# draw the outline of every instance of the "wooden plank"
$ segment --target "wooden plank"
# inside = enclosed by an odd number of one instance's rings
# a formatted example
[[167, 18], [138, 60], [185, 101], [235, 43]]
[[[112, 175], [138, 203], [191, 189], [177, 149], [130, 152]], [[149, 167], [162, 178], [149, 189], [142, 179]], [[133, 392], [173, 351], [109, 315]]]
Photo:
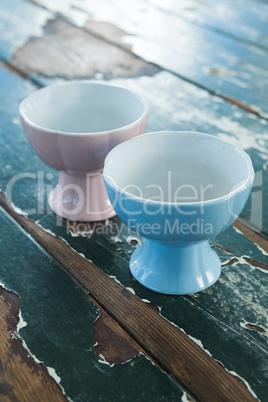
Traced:
[[14, 211], [1, 192], [0, 197], [1, 206], [40, 244], [55, 258], [89, 291], [91, 295], [120, 325], [140, 345], [144, 348], [147, 352], [167, 373], [171, 374], [192, 394], [200, 401], [214, 400], [223, 401], [227, 399], [234, 400], [242, 399], [246, 401], [256, 400], [242, 382], [236, 377], [228, 373], [219, 363], [214, 360], [195, 343], [188, 338], [183, 332], [162, 317], [145, 303], [106, 275], [93, 264], [76, 253], [67, 246], [65, 242], [48, 234], [33, 222], [26, 219]]
[[246, 237], [256, 244], [259, 245], [268, 255], [268, 243], [266, 239], [261, 236], [253, 230], [246, 226], [243, 222], [243, 220], [239, 219], [241, 220], [236, 220], [233, 225], [233, 226], [241, 232]]
[[257, 45], [268, 49], [268, 5], [249, 0], [244, 1], [238, 0], [222, 0], [218, 1], [212, 0], [185, 0], [178, 2], [175, 0], [169, 0], [164, 2], [160, 0], [146, 0], [151, 4], [166, 12], [174, 14], [191, 22], [202, 25], [208, 29], [216, 30], [223, 34], [235, 37], [238, 40], [245, 40], [253, 43]]
[[[222, 256], [226, 258], [223, 279], [213, 289], [196, 296], [178, 299], [166, 299], [159, 296], [153, 296], [134, 283], [135, 290], [162, 305], [162, 313], [184, 328], [188, 332], [203, 340], [206, 347], [220, 360], [240, 373], [246, 373], [245, 378], [249, 379], [254, 389], [264, 396], [265, 374], [264, 357], [260, 353], [261, 344], [265, 346], [264, 307], [262, 293], [265, 289], [265, 265], [264, 254], [262, 260], [253, 245], [246, 242], [242, 235], [236, 235], [232, 231], [220, 236], [215, 245]], [[201, 126], [208, 130], [215, 130], [216, 135], [231, 135], [235, 141], [247, 140], [247, 146], [252, 146], [249, 152], [254, 158], [254, 165], [262, 168], [266, 152], [261, 133], [265, 132], [264, 121], [256, 120], [255, 122], [245, 114], [237, 116], [238, 110], [219, 105], [220, 101], [189, 85], [179, 85], [180, 80], [174, 80], [171, 74], [160, 74], [159, 76], [138, 80], [120, 81], [124, 84], [138, 88], [150, 98], [154, 111], [149, 127], [167, 126], [171, 128]], [[4, 188], [13, 175], [21, 171], [35, 172], [39, 170], [47, 179], [46, 183], [56, 182], [56, 176], [52, 174], [51, 170], [42, 164], [27, 145], [18, 124], [11, 124], [12, 119], [16, 120], [18, 100], [23, 97], [23, 90], [14, 95], [18, 88], [10, 92], [10, 86], [14, 81], [10, 79], [5, 87], [4, 116], [2, 123], [2, 137], [3, 141], [2, 156], [6, 152], [10, 162], [3, 163], [1, 173], [1, 182]], [[82, 242], [81, 237], [72, 239], [64, 233], [66, 226], [54, 227], [54, 217], [48, 214], [44, 216], [41, 208], [32, 218], [43, 216], [42, 224], [59, 235], [63, 235], [77, 251], [83, 252], [84, 247], [87, 258], [102, 262], [99, 266], [110, 274], [115, 273], [119, 280], [127, 278], [126, 282], [133, 284], [127, 269], [128, 257], [127, 253], [131, 252], [126, 239], [119, 245], [112, 247], [112, 239], [101, 235], [90, 241]], [[24, 209], [37, 206], [37, 196], [36, 181], [27, 182], [15, 189], [14, 202]], [[245, 135], [245, 131], [241, 131], [241, 126], [248, 128], [248, 135], [254, 130], [258, 135], [254, 136], [252, 145], [250, 136]], [[255, 373], [246, 372], [246, 364], [250, 361]], [[189, 99], [188, 106], [184, 108], [185, 99], [180, 99], [181, 93]], [[217, 118], [227, 132], [222, 133], [222, 128], [216, 123]], [[209, 105], [213, 108], [212, 116], [207, 114]], [[236, 354], [231, 352], [234, 344], [238, 346]], [[221, 120], [222, 115], [230, 116], [230, 120]], [[235, 310], [227, 302], [228, 298], [235, 306]], [[230, 124], [233, 120], [238, 123], [230, 128]], [[19, 88], [26, 88], [26, 84], [18, 84]], [[238, 334], [234, 343], [231, 334], [235, 338], [235, 330]], [[263, 290], [255, 296], [255, 289]], [[214, 106], [219, 108], [219, 114], [214, 110]], [[196, 111], [200, 110], [202, 104], [201, 116]], [[208, 326], [210, 335], [205, 331]], [[214, 117], [212, 126], [210, 117]], [[245, 255], [245, 246], [249, 246]], [[214, 344], [210, 341], [213, 337], [214, 333]], [[218, 332], [214, 330], [218, 324]], [[176, 98], [175, 105], [171, 103]], [[257, 263], [264, 264], [258, 267]], [[244, 301], [244, 310], [241, 308]], [[238, 140], [236, 134], [239, 130]], [[197, 94], [196, 102], [193, 101]], [[116, 253], [117, 248], [121, 253]], [[237, 298], [234, 291], [238, 292]], [[224, 336], [219, 334], [224, 331]]]
[[[206, 27], [206, 29], [215, 30], [225, 35], [233, 36], [238, 40], [248, 41], [263, 47], [268, 48], [268, 5], [257, 3], [253, 0], [248, 0], [244, 1], [238, 0], [222, 0], [218, 1], [212, 0], [180, 0], [179, 2], [175, 0], [168, 0], [164, 2], [161, 0], [146, 0], [142, 4], [150, 5], [163, 11], [184, 19], [192, 23]], [[87, 6], [75, 0], [69, 0], [60, 5], [55, 3], [51, 0], [35, 0], [34, 2], [50, 9], [63, 15], [68, 19], [76, 23], [77, 25], [82, 26], [88, 17], [86, 12], [83, 12]]]
[[47, 10], [35, 7], [26, 1], [8, 0], [1, 0], [0, 9], [1, 33], [0, 38], [0, 58], [5, 61], [8, 61], [13, 53], [22, 46], [32, 37], [40, 37], [43, 33], [43, 27], [47, 21], [53, 18], [53, 14]]
[[[130, 46], [133, 53], [145, 60], [156, 64], [212, 92], [229, 99], [234, 99], [247, 106], [260, 115], [268, 117], [268, 101], [266, 96], [268, 84], [268, 51], [259, 47], [239, 42], [232, 38], [182, 19], [174, 14], [165, 12], [141, 1], [133, 0], [123, 3], [119, 0], [96, 2], [86, 2], [82, 4], [74, 0], [66, 4], [49, 1], [38, 0], [38, 4], [56, 11], [75, 24], [82, 25], [90, 32], [102, 35], [102, 30], [98, 29], [96, 22], [112, 24], [124, 33], [118, 40], [118, 34], [114, 38], [105, 34], [106, 30], [103, 30], [103, 37], [111, 43]], [[76, 15], [72, 19], [71, 11], [73, 7], [81, 11], [78, 21]]]
[[[148, 99], [150, 106], [150, 113], [147, 131], [170, 130], [194, 130], [214, 134], [241, 147], [247, 151], [252, 158], [256, 176], [252, 194], [247, 205], [242, 214], [243, 218], [247, 219], [258, 230], [268, 234], [268, 210], [265, 206], [265, 201], [268, 196], [268, 172], [265, 166], [268, 156], [268, 146], [267, 121], [259, 119], [222, 100], [221, 98], [211, 96], [207, 92], [179, 79], [171, 74], [164, 72], [151, 77], [144, 77], [140, 79], [118, 79], [111, 82], [137, 90]], [[1, 132], [0, 140], [1, 148], [0, 153], [3, 160], [7, 159], [5, 163], [0, 166], [0, 185], [5, 189], [11, 177], [19, 173], [28, 175], [29, 179], [20, 179], [14, 185], [13, 198], [19, 208], [30, 211], [36, 210], [36, 214], [31, 213], [32, 219], [39, 219], [44, 212], [49, 212], [46, 202], [46, 191], [57, 182], [57, 174], [40, 160], [28, 143], [19, 122], [18, 107], [21, 100], [30, 93], [35, 90], [35, 86], [14, 76], [4, 69], [0, 69], [0, 78], [3, 89], [0, 94]], [[22, 184], [27, 182], [27, 193], [22, 196], [15, 190]], [[37, 198], [37, 186], [42, 183], [42, 193]], [[39, 177], [36, 172], [40, 172]]]
[[2, 402], [15, 401], [23, 401], [28, 402], [29, 400], [40, 401], [44, 400], [55, 401], [67, 401], [67, 397], [63, 395], [61, 388], [51, 376], [46, 368], [43, 364], [37, 363], [34, 359], [24, 347], [21, 340], [18, 335], [17, 330], [17, 326], [19, 322], [19, 317], [20, 299], [15, 293], [7, 290], [0, 286], [0, 331], [1, 335], [0, 350], [0, 398]]
[[10, 63], [25, 74], [32, 77], [37, 76], [43, 76], [48, 81], [55, 79], [81, 79], [85, 78], [100, 79], [111, 79], [115, 77], [130, 77], [142, 75], [153, 75], [159, 72], [159, 68], [142, 60], [131, 53], [125, 51], [114, 45], [110, 45], [105, 41], [94, 36], [84, 30], [75, 27], [64, 21], [56, 19], [47, 22], [42, 36], [29, 41], [12, 55]]
[[[19, 325], [16, 332], [6, 334], [15, 342], [18, 333], [23, 345], [21, 355], [13, 355], [10, 349], [11, 357], [5, 354], [4, 332], [0, 330], [0, 359], [6, 369], [12, 366], [14, 377], [12, 381], [18, 400], [31, 400], [28, 393], [29, 386], [33, 386], [32, 395], [36, 395], [37, 382], [45, 377], [41, 372], [49, 370], [48, 380], [59, 384], [72, 401], [97, 401], [101, 399], [106, 402], [122, 399], [129, 402], [135, 401], [138, 394], [140, 402], [154, 401], [179, 401], [185, 392], [175, 380], [162, 371], [145, 356], [142, 349], [138, 346], [140, 354], [127, 360], [124, 351], [129, 350], [125, 343], [131, 343], [129, 336], [123, 336], [116, 323], [109, 317], [99, 316], [101, 313], [88, 297], [87, 291], [64, 269], [50, 256], [10, 217], [0, 208], [0, 282], [13, 292], [7, 291], [17, 303], [20, 297]], [[18, 370], [24, 367], [18, 358], [26, 355], [31, 354], [34, 358], [37, 366], [33, 373], [26, 369], [20, 376], [15, 376]], [[45, 398], [40, 390], [40, 397], [33, 400], [54, 400], [51, 385], [48, 389], [52, 394]], [[117, 360], [113, 366], [108, 364], [111, 357], [111, 347]], [[113, 336], [109, 342], [110, 348], [108, 351], [106, 340], [111, 334], [113, 329]], [[4, 314], [5, 308], [0, 301], [0, 315]], [[6, 374], [10, 375], [8, 383], [11, 383], [11, 371], [7, 370]], [[28, 382], [23, 387], [23, 381], [17, 383], [19, 378]], [[9, 323], [13, 321], [13, 316], [8, 314]], [[0, 401], [4, 398], [0, 388]], [[1, 318], [0, 323], [1, 328], [4, 322]], [[3, 377], [0, 372], [0, 385]], [[29, 356], [27, 362], [33, 360]]]
[[[145, 298], [162, 307], [161, 313], [168, 319], [202, 342], [207, 349], [230, 370], [234, 370], [251, 384], [255, 392], [262, 396], [265, 395], [266, 370], [265, 365], [266, 351], [265, 334], [248, 328], [256, 325], [265, 329], [266, 278], [264, 271], [244, 259], [250, 257], [253, 262], [265, 263], [266, 256], [252, 243], [233, 230], [229, 230], [218, 237], [214, 244], [225, 266], [220, 281], [211, 289], [198, 295], [181, 298], [170, 298], [156, 295], [140, 286], [131, 278], [128, 268], [129, 255], [134, 249], [128, 245], [128, 235], [122, 236], [117, 232], [103, 230], [96, 234], [88, 233], [87, 237], [72, 237], [66, 230], [65, 223], [57, 220], [46, 207], [47, 192], [50, 186], [56, 183], [57, 175], [39, 159], [29, 145], [18, 123], [18, 105], [20, 100], [36, 88], [2, 70], [1, 77], [5, 84], [1, 106], [1, 156], [3, 162], [1, 166], [1, 185], [5, 188], [11, 178], [20, 173], [30, 173], [34, 175], [17, 182], [12, 192], [13, 202], [33, 219], [41, 219], [40, 224], [47, 229], [64, 238], [77, 252], [81, 252], [109, 275], [113, 275], [127, 287], [133, 287], [141, 299]], [[113, 82], [138, 90], [148, 98], [151, 106], [151, 112], [148, 130], [161, 129], [199, 129], [232, 138], [240, 144], [250, 144], [249, 151], [254, 160], [255, 169], [263, 166], [265, 148], [261, 142], [266, 129], [266, 121], [262, 122], [201, 90], [178, 79], [170, 74], [162, 73], [155, 76], [129, 80], [117, 80]], [[112, 228], [117, 225], [117, 229], [122, 229], [116, 218], [108, 223]], [[248, 370], [248, 361], [254, 369]], [[229, 262], [236, 258], [238, 263]], [[131, 239], [137, 237], [131, 233]], [[252, 132], [257, 133], [253, 138]], [[29, 210], [36, 208], [35, 212]]]

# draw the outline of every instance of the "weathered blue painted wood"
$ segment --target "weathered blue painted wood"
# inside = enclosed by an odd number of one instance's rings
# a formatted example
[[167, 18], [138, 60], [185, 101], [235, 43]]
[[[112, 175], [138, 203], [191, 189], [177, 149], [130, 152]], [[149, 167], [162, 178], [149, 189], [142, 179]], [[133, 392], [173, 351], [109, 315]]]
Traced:
[[[240, 146], [248, 152], [252, 159], [256, 175], [255, 183], [252, 194], [242, 216], [264, 233], [268, 234], [268, 211], [264, 204], [268, 194], [268, 173], [266, 167], [266, 163], [268, 156], [268, 124], [266, 120], [261, 120], [218, 98], [210, 96], [207, 92], [177, 78], [168, 73], [164, 72], [152, 77], [146, 77], [135, 79], [114, 80], [114, 82], [140, 91], [148, 100], [150, 104], [150, 114], [147, 131], [170, 130], [193, 130], [211, 133]], [[11, 74], [6, 69], [0, 69], [0, 80], [3, 84], [3, 90], [0, 94], [1, 120], [0, 125], [2, 133], [0, 139], [1, 147], [0, 151], [1, 159], [6, 162], [0, 165], [0, 184], [5, 189], [9, 182], [8, 190], [12, 201], [16, 202], [17, 206], [25, 210], [36, 210], [31, 216], [37, 220], [47, 209], [46, 198], [51, 186], [57, 182], [58, 173], [54, 171], [41, 161], [29, 145], [20, 125], [18, 113], [18, 107], [21, 100], [35, 89], [33, 85]], [[28, 194], [18, 195], [26, 185]], [[39, 197], [36, 199], [36, 192], [39, 185]]]
[[239, 0], [204, 0], [200, 1], [196, 0], [182, 0], [184, 1], [169, 0], [164, 2], [160, 0], [148, 0], [147, 2], [159, 8], [164, 11], [185, 19], [196, 24], [200, 24], [209, 29], [213, 29], [221, 32], [227, 35], [233, 36], [237, 39], [247, 40], [257, 45], [264, 47], [268, 49], [268, 4], [263, 4], [249, 0], [245, 1]]
[[[25, 326], [18, 332], [31, 352], [48, 367], [52, 367], [57, 374], [53, 376], [58, 380], [68, 396], [74, 401], [117, 401], [121, 399], [128, 402], [137, 400], [146, 402], [150, 400], [161, 401], [177, 401], [184, 394], [177, 382], [161, 371], [146, 358], [142, 355], [136, 356], [132, 361], [111, 367], [100, 362], [94, 354], [94, 346], [96, 342], [93, 336], [93, 324], [98, 316], [98, 311], [88, 298], [84, 290], [58, 263], [53, 260], [0, 208], [0, 284], [18, 294], [21, 300], [21, 313]], [[14, 255], [14, 246], [17, 251]]]
[[[224, 266], [220, 280], [211, 288], [196, 295], [191, 295], [183, 297], [176, 297], [157, 294], [146, 289], [133, 279], [129, 271], [128, 262], [131, 254], [135, 247], [128, 243], [143, 241], [140, 237], [130, 231], [116, 218], [111, 219], [101, 230], [99, 226], [96, 232], [91, 232], [87, 227], [88, 235], [84, 232], [72, 235], [65, 226], [57, 226], [55, 217], [45, 216], [39, 223], [46, 229], [50, 230], [63, 238], [76, 250], [99, 266], [104, 272], [120, 281], [125, 287], [132, 288], [137, 296], [159, 306], [163, 316], [174, 323], [191, 336], [216, 359], [220, 361], [227, 369], [233, 371], [245, 379], [260, 398], [265, 400], [267, 377], [267, 359], [268, 355], [267, 344], [267, 291], [266, 287], [267, 277], [267, 255], [255, 245], [232, 228], [216, 238], [212, 242], [221, 259]], [[86, 230], [82, 224], [75, 227], [81, 230]]]
[[[48, 185], [56, 181], [56, 174], [36, 157], [27, 143], [21, 128], [17, 123], [17, 110], [14, 105], [18, 105], [20, 99], [32, 90], [34, 86], [2, 69], [0, 78], [9, 84], [1, 101], [2, 109], [2, 144], [0, 149], [1, 157], [1, 187], [6, 190], [11, 178], [18, 172], [30, 173], [29, 178], [22, 178], [15, 184], [11, 195], [16, 206], [24, 210], [35, 208], [35, 212], [29, 212], [29, 218], [38, 219], [41, 226], [64, 238], [76, 251], [82, 253], [109, 275], [115, 276], [124, 286], [133, 288], [140, 298], [149, 300], [162, 308], [162, 314], [200, 342], [217, 359], [229, 370], [233, 370], [247, 381], [261, 399], [266, 395], [265, 385], [267, 381], [266, 361], [267, 357], [267, 320], [266, 313], [267, 291], [266, 287], [267, 267], [267, 255], [255, 245], [231, 228], [216, 238], [213, 242], [225, 266], [220, 279], [213, 288], [194, 296], [180, 297], [170, 297], [156, 294], [140, 286], [131, 276], [128, 269], [128, 260], [134, 246], [128, 245], [132, 238], [140, 239], [132, 233], [128, 233], [117, 218], [110, 220], [105, 227], [95, 233], [89, 232], [74, 237], [66, 227], [66, 222], [55, 217], [47, 208], [46, 200]], [[143, 77], [138, 79], [116, 80], [115, 82], [134, 87], [148, 97], [151, 108], [148, 130], [167, 128], [172, 129], [194, 129], [201, 126], [214, 134], [227, 136], [241, 144], [245, 137], [254, 130], [265, 130], [266, 121], [263, 125], [256, 119], [217, 98], [210, 97], [207, 93], [167, 73], [162, 73], [154, 77]], [[222, 126], [228, 128], [227, 133], [220, 129], [217, 121], [225, 115]], [[253, 140], [247, 152], [256, 151], [258, 147]], [[261, 166], [262, 158], [260, 155], [255, 162], [257, 166]], [[112, 369], [107, 367], [106, 375], [113, 374]], [[38, 176], [41, 189], [38, 198]], [[13, 105], [7, 113], [7, 105]], [[16, 241], [19, 250], [23, 247]], [[7, 145], [3, 153], [3, 144]], [[55, 283], [61, 282], [55, 279]], [[53, 366], [57, 365], [45, 362]]]
[[[126, 2], [119, 0], [96, 2], [86, 2], [82, 5], [77, 3], [80, 12], [78, 21], [76, 15], [72, 15], [72, 7], [77, 8], [74, 0], [62, 3], [56, 3], [52, 1], [38, 0], [38, 3], [60, 13], [80, 26], [84, 24], [90, 31], [102, 36], [102, 31], [89, 21], [107, 22], [124, 31], [121, 35], [121, 40], [116, 37], [115, 41], [131, 46], [132, 52], [143, 58], [175, 73], [182, 77], [223, 96], [230, 97], [250, 106], [264, 116], [268, 117], [268, 101], [266, 96], [268, 87], [268, 54], [266, 50], [253, 45], [244, 44], [232, 38], [179, 18], [174, 14], [168, 14], [141, 1], [133, 0]], [[109, 32], [105, 39], [114, 41]]]
[[28, 41], [30, 37], [37, 37], [43, 34], [42, 28], [49, 19], [53, 18], [53, 16], [50, 12], [40, 8], [35, 7], [34, 5], [24, 1], [12, 0], [1, 0], [0, 7], [0, 58], [3, 60], [8, 61], [13, 53], [20, 47], [24, 45]]
[[[31, 84], [1, 68], [0, 73], [1, 90], [0, 95], [0, 185], [9, 194], [16, 206], [29, 213], [30, 218], [37, 219], [44, 228], [64, 238], [76, 251], [84, 254], [109, 275], [114, 275], [123, 285], [132, 287], [138, 296], [146, 299], [161, 307], [162, 314], [192, 336], [229, 370], [233, 370], [245, 379], [260, 398], [265, 400], [267, 393], [267, 295], [266, 285], [267, 269], [267, 254], [232, 228], [218, 236], [213, 242], [224, 266], [221, 278], [212, 288], [199, 294], [185, 297], [170, 297], [156, 294], [140, 286], [131, 276], [128, 269], [128, 259], [134, 247], [128, 244], [134, 238], [140, 239], [132, 233], [128, 233], [117, 218], [110, 220], [104, 228], [95, 233], [82, 234], [76, 238], [67, 230], [65, 221], [58, 220], [47, 208], [46, 200], [48, 189], [57, 179], [57, 174], [39, 159], [29, 145], [19, 124], [17, 107], [21, 99], [36, 88]], [[5, 214], [0, 212], [1, 250], [9, 254], [15, 243], [19, 250], [25, 250], [25, 254], [15, 256], [14, 265], [10, 263], [10, 258], [1, 263], [0, 280], [19, 294], [22, 300], [22, 313], [28, 324], [21, 332], [31, 350], [47, 365], [54, 367], [62, 379], [63, 386], [74, 400], [82, 400], [88, 397], [93, 381], [95, 393], [93, 399], [102, 392], [105, 401], [118, 396], [118, 388], [113, 387], [115, 383], [129, 383], [123, 379], [131, 376], [135, 396], [144, 372], [151, 389], [146, 389], [144, 400], [157, 399], [151, 390], [156, 390], [166, 400], [173, 400], [181, 394], [177, 385], [141, 356], [126, 365], [111, 368], [95, 362], [91, 344], [85, 358], [85, 338], [74, 339], [74, 324], [63, 350], [58, 344], [64, 328], [69, 331], [68, 323], [77, 323], [81, 334], [88, 330], [96, 316], [96, 311], [79, 286], [77, 290], [72, 280], [64, 271], [31, 241]], [[251, 211], [255, 209], [254, 222], [262, 218], [261, 206], [265, 214], [262, 189], [267, 189], [267, 173], [264, 168], [267, 160], [267, 122], [247, 113], [168, 73], [161, 73], [153, 77], [114, 81], [140, 91], [148, 98], [151, 108], [148, 130], [173, 129], [189, 129], [210, 132], [240, 145], [251, 155], [257, 174], [256, 188], [254, 194], [257, 201], [251, 198]], [[13, 39], [2, 47], [7, 59], [15, 43]], [[134, 394], [130, 395], [127, 388], [121, 389], [121, 395], [135, 401]], [[76, 318], [76, 300], [83, 311]], [[92, 378], [87, 365], [86, 356], [92, 363]], [[81, 323], [88, 307], [91, 311], [86, 320]], [[69, 322], [64, 319], [70, 310], [71, 317]], [[249, 218], [251, 213], [249, 208], [243, 215]], [[79, 374], [79, 381], [74, 379], [76, 369]], [[154, 387], [154, 381], [159, 387], [163, 385], [160, 391]], [[37, 304], [39, 316], [35, 315], [36, 299]], [[79, 363], [72, 357], [76, 351]], [[31, 307], [31, 294], [36, 295]], [[103, 391], [104, 378], [108, 389]], [[74, 305], [70, 307], [69, 300], [74, 300]], [[81, 384], [83, 394], [78, 393]], [[75, 347], [69, 349], [75, 340]]]

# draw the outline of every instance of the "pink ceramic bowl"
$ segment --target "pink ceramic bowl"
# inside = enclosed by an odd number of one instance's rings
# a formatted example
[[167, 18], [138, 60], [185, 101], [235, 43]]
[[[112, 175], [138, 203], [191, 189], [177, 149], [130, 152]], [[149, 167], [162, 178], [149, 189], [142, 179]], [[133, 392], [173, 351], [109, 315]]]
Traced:
[[115, 214], [107, 195], [103, 181], [102, 172], [105, 157], [111, 149], [120, 143], [144, 133], [146, 127], [149, 107], [146, 100], [134, 92], [127, 89], [107, 84], [88, 81], [73, 81], [65, 83], [46, 87], [35, 92], [21, 102], [19, 110], [22, 123], [25, 133], [29, 141], [41, 159], [46, 163], [60, 172], [59, 183], [49, 196], [49, 205], [55, 213], [68, 219], [82, 221], [93, 221], [107, 219]]

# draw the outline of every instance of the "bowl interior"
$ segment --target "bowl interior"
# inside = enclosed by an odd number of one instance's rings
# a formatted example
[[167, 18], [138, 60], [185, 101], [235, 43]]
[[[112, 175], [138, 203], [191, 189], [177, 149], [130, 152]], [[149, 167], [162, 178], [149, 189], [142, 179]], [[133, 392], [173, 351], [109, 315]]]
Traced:
[[241, 149], [214, 136], [206, 134], [191, 132], [158, 132], [143, 135], [120, 145], [110, 152], [105, 162], [105, 174], [116, 187], [132, 195], [157, 202], [188, 203], [213, 200], [227, 195], [244, 185], [249, 179], [253, 171], [250, 159]]
[[20, 107], [21, 116], [25, 118], [28, 123], [39, 127], [46, 130], [68, 133], [96, 133], [105, 132], [131, 125], [140, 119], [147, 111], [148, 106], [144, 99], [132, 91], [122, 88], [105, 84], [82, 81], [76, 81], [47, 87], [35, 92], [23, 101]]

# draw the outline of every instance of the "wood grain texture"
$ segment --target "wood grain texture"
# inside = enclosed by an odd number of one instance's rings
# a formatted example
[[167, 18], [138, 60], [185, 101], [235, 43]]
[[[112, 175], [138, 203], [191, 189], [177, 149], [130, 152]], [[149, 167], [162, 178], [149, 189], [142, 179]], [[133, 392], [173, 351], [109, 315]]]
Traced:
[[195, 24], [203, 26], [208, 29], [217, 31], [225, 35], [232, 36], [238, 40], [247, 41], [268, 49], [268, 4], [259, 4], [254, 0], [222, 0], [218, 1], [210, 0], [183, 0], [179, 1], [173, 0], [164, 1], [160, 0], [146, 0], [151, 4], [168, 13], [176, 14], [177, 16]]
[[158, 312], [152, 309], [144, 302], [100, 271], [96, 266], [73, 251], [61, 239], [56, 238], [45, 232], [33, 222], [16, 213], [10, 206], [1, 192], [0, 194], [0, 202], [7, 212], [55, 258], [89, 291], [91, 296], [104, 308], [137, 343], [143, 347], [146, 351], [159, 365], [163, 369], [177, 380], [195, 397], [200, 401], [215, 400], [220, 401], [233, 400], [254, 401], [255, 399], [240, 379], [230, 374], [217, 362], [173, 324], [161, 317]]
[[[116, 85], [120, 85], [139, 92], [146, 97], [150, 105], [150, 113], [147, 131], [176, 130], [198, 131], [210, 133], [235, 144], [246, 150], [252, 159], [256, 176], [256, 180], [249, 201], [241, 215], [251, 222], [261, 232], [268, 234], [268, 208], [264, 208], [268, 193], [268, 172], [265, 168], [265, 163], [268, 157], [268, 122], [225, 102], [220, 98], [211, 96], [206, 92], [166, 72], [162, 72], [153, 76], [148, 76], [139, 78], [117, 79], [110, 81]], [[36, 172], [40, 172], [45, 181], [44, 191], [51, 185], [55, 185], [57, 181], [57, 173], [42, 162], [29, 144], [20, 125], [18, 109], [21, 100], [35, 90], [35, 86], [28, 81], [15, 76], [3, 68], [0, 72], [0, 78], [3, 90], [0, 94], [0, 112], [1, 118], [0, 157], [7, 162], [0, 165], [0, 184], [5, 191], [9, 179], [19, 173], [29, 174], [33, 179], [27, 181], [27, 199], [15, 194], [19, 182], [14, 187], [14, 202], [20, 209], [32, 211], [36, 210], [41, 211], [47, 210], [46, 201], [36, 197]], [[32, 219], [41, 219], [36, 214]], [[52, 176], [52, 180], [45, 179]]]
[[1, 336], [0, 347], [0, 400], [4, 402], [19, 401], [24, 402], [37, 401], [67, 401], [67, 398], [63, 395], [59, 386], [49, 374], [45, 366], [36, 362], [24, 347], [20, 338], [17, 333], [17, 326], [19, 319], [19, 315], [20, 301], [18, 296], [13, 292], [7, 290], [0, 286], [0, 332]]
[[233, 224], [234, 227], [239, 230], [242, 234], [253, 242], [257, 244], [267, 253], [268, 253], [268, 243], [266, 239], [247, 226], [247, 222], [246, 221], [244, 225], [241, 221], [242, 220], [236, 220]]
[[95, 320], [93, 330], [93, 335], [96, 342], [94, 349], [96, 356], [101, 361], [112, 366], [115, 364], [121, 364], [132, 359], [140, 353], [147, 354], [129, 335], [115, 320], [110, 317], [107, 313], [96, 301], [96, 300], [89, 295], [90, 300], [93, 302], [98, 309], [100, 314], [98, 318]]
[[[161, 68], [168, 70], [197, 85], [221, 96], [239, 101], [261, 115], [267, 117], [268, 111], [268, 104], [266, 95], [268, 82], [268, 54], [267, 49], [243, 42], [221, 32], [188, 21], [176, 15], [176, 11], [167, 13], [163, 8], [155, 7], [150, 3], [139, 0], [130, 0], [126, 3], [119, 0], [96, 2], [85, 2], [81, 5], [77, 0], [69, 0], [67, 5], [62, 3], [56, 3], [52, 0], [37, 0], [36, 2], [51, 10], [56, 11], [64, 18], [71, 20], [74, 24], [85, 27], [90, 33], [94, 34], [94, 27], [87, 24], [92, 21], [106, 22], [127, 33], [118, 41], [118, 37], [105, 36], [105, 29], [102, 36], [111, 43], [131, 47], [132, 52], [146, 61], [157, 64]], [[80, 11], [79, 15], [72, 13], [73, 9], [77, 4]], [[250, 10], [248, 16], [250, 29]]]
[[[19, 334], [29, 349], [46, 367], [50, 367], [49, 372], [54, 374], [68, 397], [74, 402], [95, 402], [101, 400], [105, 402], [116, 402], [120, 400], [127, 402], [137, 401], [141, 402], [156, 401], [178, 401], [186, 390], [169, 375], [161, 370], [142, 354], [140, 354], [124, 364], [117, 364], [111, 367], [97, 358], [94, 352], [94, 346], [96, 342], [93, 335], [94, 322], [98, 316], [98, 310], [88, 297], [88, 292], [52, 257], [45, 252], [14, 220], [0, 206], [0, 280], [8, 289], [12, 289], [21, 299], [20, 311], [23, 318], [20, 327]], [[16, 253], [13, 248], [21, 252]]]
[[32, 76], [41, 76], [51, 79], [81, 79], [85, 78], [110, 79], [121, 76], [129, 77], [143, 75], [152, 75], [160, 72], [159, 68], [142, 60], [131, 53], [125, 51], [114, 45], [110, 45], [104, 40], [97, 38], [86, 31], [73, 26], [62, 20], [57, 19], [48, 21], [43, 30], [44, 34], [40, 37], [33, 38], [13, 54], [10, 60], [10, 63], [25, 74]]

